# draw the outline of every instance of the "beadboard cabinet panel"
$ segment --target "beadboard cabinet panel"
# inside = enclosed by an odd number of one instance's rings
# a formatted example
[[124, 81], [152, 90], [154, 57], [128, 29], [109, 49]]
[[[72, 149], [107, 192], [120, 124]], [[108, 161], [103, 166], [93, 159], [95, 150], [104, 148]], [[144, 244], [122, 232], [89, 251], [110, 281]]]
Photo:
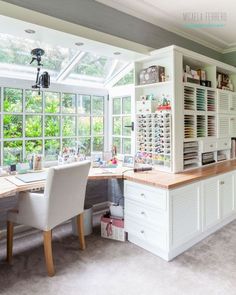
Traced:
[[204, 181], [202, 186], [203, 198], [203, 223], [204, 229], [208, 229], [215, 225], [219, 222], [220, 218], [220, 206], [218, 183], [219, 182], [218, 177], [215, 177], [208, 180]]
[[172, 246], [176, 247], [188, 241], [198, 234], [201, 230], [200, 221], [200, 184], [193, 184], [173, 191], [170, 195], [172, 206]]

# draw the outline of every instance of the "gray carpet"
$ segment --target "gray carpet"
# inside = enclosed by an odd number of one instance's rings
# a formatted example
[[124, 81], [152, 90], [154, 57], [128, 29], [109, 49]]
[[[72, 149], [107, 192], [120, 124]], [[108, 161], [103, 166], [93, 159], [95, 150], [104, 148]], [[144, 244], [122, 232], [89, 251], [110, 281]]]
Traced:
[[236, 295], [236, 222], [233, 222], [180, 256], [173, 261], [168, 263], [146, 251], [128, 242], [123, 243], [100, 238], [99, 230], [87, 238], [87, 248], [84, 252], [78, 249], [78, 241], [75, 237], [71, 236], [70, 225], [65, 225], [55, 230], [53, 236], [53, 247], [56, 272], [56, 276], [52, 278], [47, 277], [45, 268], [41, 233], [32, 233], [26, 237], [18, 237], [14, 246], [14, 262], [12, 266], [8, 266], [4, 261], [5, 253], [5, 242], [0, 240], [0, 294], [13, 295], [33, 294], [48, 295], [57, 294], [62, 295], [66, 294], [87, 295], [144, 295], [148, 294], [161, 295], [177, 295], [181, 294], [196, 295], [215, 295], [219, 294]]

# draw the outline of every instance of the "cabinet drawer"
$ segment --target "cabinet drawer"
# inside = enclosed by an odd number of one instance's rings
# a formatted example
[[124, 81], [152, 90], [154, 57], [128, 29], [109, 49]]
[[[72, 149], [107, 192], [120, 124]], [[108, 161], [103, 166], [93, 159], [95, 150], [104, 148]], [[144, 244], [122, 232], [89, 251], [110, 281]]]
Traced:
[[215, 141], [203, 141], [202, 144], [202, 151], [203, 153], [208, 152], [216, 151], [217, 149], [217, 145]]
[[125, 184], [125, 198], [135, 201], [137, 201], [143, 204], [151, 206], [159, 209], [166, 210], [166, 201], [167, 203], [166, 196], [166, 191], [161, 189], [153, 188], [150, 186], [142, 185], [132, 182], [126, 181]]
[[150, 245], [159, 247], [160, 248], [165, 249], [167, 244], [167, 236], [166, 231], [162, 230], [155, 229], [147, 226], [142, 225], [136, 222], [130, 218], [126, 218], [125, 223], [125, 230], [132, 235], [135, 236], [146, 243]]
[[231, 147], [231, 140], [227, 139], [220, 139], [222, 140], [218, 140], [217, 143], [217, 150], [219, 150], [230, 149]]
[[130, 217], [134, 218], [138, 222], [145, 225], [149, 225], [148, 224], [159, 227], [167, 227], [167, 215], [165, 211], [156, 209], [153, 209], [140, 203], [134, 202], [127, 199], [125, 199], [125, 218], [129, 218]]

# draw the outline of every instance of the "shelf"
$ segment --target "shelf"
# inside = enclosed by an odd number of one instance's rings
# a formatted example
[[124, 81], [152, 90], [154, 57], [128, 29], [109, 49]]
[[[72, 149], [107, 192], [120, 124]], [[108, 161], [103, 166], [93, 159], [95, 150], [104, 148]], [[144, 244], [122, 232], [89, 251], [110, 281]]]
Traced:
[[203, 89], [212, 90], [216, 90], [217, 88], [210, 87], [199, 85], [201, 84], [197, 84], [188, 82], [183, 82], [183, 85], [185, 86], [197, 88], [201, 89], [199, 88]]
[[148, 84], [138, 85], [135, 86], [135, 88], [148, 88], [157, 87], [169, 85], [173, 82], [171, 81], [167, 81], [165, 82], [160, 82]]

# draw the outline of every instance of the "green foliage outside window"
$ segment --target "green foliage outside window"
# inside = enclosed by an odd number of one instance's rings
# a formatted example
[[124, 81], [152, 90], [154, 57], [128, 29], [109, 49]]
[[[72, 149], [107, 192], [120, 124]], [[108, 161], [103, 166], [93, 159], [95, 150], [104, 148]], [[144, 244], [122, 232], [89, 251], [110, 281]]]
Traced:
[[10, 88], [4, 88], [4, 95], [3, 110], [6, 112], [22, 112], [23, 94], [23, 93], [22, 89]]
[[60, 94], [56, 92], [44, 92], [45, 106], [45, 112], [48, 113], [59, 113], [60, 109]]
[[48, 116], [45, 116], [45, 136], [47, 137], [51, 137], [60, 136], [60, 120], [59, 116], [50, 115], [46, 115]]
[[47, 139], [49, 140], [45, 140], [45, 160], [48, 161], [52, 161], [57, 160], [57, 157], [60, 151], [60, 140], [56, 139]]
[[33, 113], [41, 113], [42, 111], [42, 92], [39, 96], [38, 91], [26, 90], [25, 93], [25, 106], [26, 112]]
[[42, 154], [42, 146], [43, 148], [42, 144], [43, 144], [42, 140], [27, 140], [25, 143], [26, 154], [26, 158], [29, 156], [27, 155], [38, 154]]
[[67, 93], [63, 93], [62, 96], [62, 112], [65, 113], [75, 113], [76, 103], [76, 95], [74, 94]]
[[73, 116], [63, 116], [62, 119], [62, 135], [65, 136], [75, 136], [76, 134], [76, 124], [75, 117]]
[[13, 164], [19, 162], [23, 160], [23, 154], [22, 141], [6, 141], [8, 142], [4, 142], [3, 155], [4, 159], [3, 163], [4, 165], [8, 165]]
[[125, 85], [134, 84], [134, 70], [131, 70], [131, 71], [119, 80], [114, 86], [114, 87], [117, 86], [121, 86]]
[[25, 128], [25, 136], [28, 137], [38, 137], [42, 136], [42, 116], [34, 115], [26, 115]]
[[23, 135], [22, 129], [23, 125], [23, 116], [21, 115], [4, 115], [3, 120], [4, 127], [3, 128], [3, 132], [4, 138], [21, 138]]

